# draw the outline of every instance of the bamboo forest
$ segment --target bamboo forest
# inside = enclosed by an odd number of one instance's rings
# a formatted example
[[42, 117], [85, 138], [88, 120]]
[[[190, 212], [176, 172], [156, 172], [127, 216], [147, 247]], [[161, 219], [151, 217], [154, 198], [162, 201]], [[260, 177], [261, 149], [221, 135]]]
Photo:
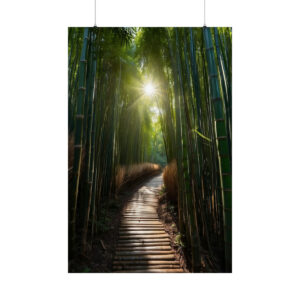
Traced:
[[232, 31], [229, 27], [167, 28], [91, 27], [85, 28], [69, 27], [68, 32], [68, 185], [68, 226], [69, 272], [171, 273], [209, 273], [232, 272], [232, 191], [231, 186], [232, 144], [232, 108], [231, 59]]

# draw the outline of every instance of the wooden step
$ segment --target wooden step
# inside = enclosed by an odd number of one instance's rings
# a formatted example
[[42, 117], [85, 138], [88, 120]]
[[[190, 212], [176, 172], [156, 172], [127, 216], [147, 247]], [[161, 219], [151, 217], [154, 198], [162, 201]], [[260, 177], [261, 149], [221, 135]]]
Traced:
[[177, 269], [181, 268], [179, 264], [171, 265], [173, 264], [167, 264], [163, 265], [146, 265], [148, 266], [143, 265], [139, 266], [140, 265], [129, 265], [125, 266], [117, 265], [113, 266], [113, 270], [131, 270], [156, 269]]
[[144, 207], [127, 207], [129, 208], [122, 210], [125, 212], [137, 213], [138, 212], [153, 213], [157, 213], [157, 208], [149, 208], [149, 206], [146, 207], [148, 208]]
[[145, 219], [152, 219], [154, 218], [158, 220], [159, 218], [157, 213], [156, 212], [154, 213], [134, 212], [136, 213], [129, 212], [126, 212], [122, 213], [122, 216], [125, 217], [137, 217]]
[[171, 254], [175, 254], [175, 251], [173, 250], [163, 250], [165, 251], [157, 250], [148, 250], [143, 249], [139, 250], [119, 251], [116, 252], [116, 256], [127, 256], [144, 255], [162, 255]]
[[147, 244], [166, 243], [170, 243], [170, 239], [168, 238], [164, 238], [162, 239], [129, 239], [131, 240], [127, 239], [122, 240], [120, 239], [118, 240], [118, 244], [129, 244], [134, 243]]
[[157, 202], [158, 200], [154, 197], [156, 196], [152, 196], [152, 197], [140, 195], [140, 198], [135, 197], [128, 201], [136, 201], [134, 202], [139, 201], [153, 201]]
[[163, 224], [159, 221], [152, 220], [146, 219], [136, 219], [132, 220], [134, 219], [126, 220], [125, 219], [121, 221], [121, 225], [133, 225], [137, 224], [154, 225], [161, 225]]
[[157, 224], [139, 224], [125, 225], [121, 225], [120, 223], [120, 229], [127, 228], [143, 228], [141, 227], [148, 228], [165, 228], [161, 225]]
[[162, 227], [147, 227], [141, 226], [139, 227], [134, 227], [120, 228], [119, 232], [132, 231], [164, 231], [164, 228]]
[[143, 201], [128, 201], [127, 207], [137, 207], [135, 206], [142, 207], [158, 207], [158, 202], [150, 201], [145, 201], [141, 200]]
[[137, 235], [158, 235], [165, 234], [166, 238], [168, 236], [164, 230], [123, 230], [118, 232], [120, 236]]
[[156, 231], [160, 231], [165, 229], [162, 227], [153, 227], [147, 226], [149, 227], [145, 226], [135, 226], [133, 227], [122, 227], [121, 226], [120, 231], [143, 231], [141, 230], [149, 231], [153, 230]]
[[145, 244], [158, 242], [161, 243], [166, 242], [170, 243], [170, 239], [169, 237], [167, 238], [153, 238], [147, 239], [148, 238], [133, 239], [120, 239], [118, 240], [118, 244], [127, 243], [127, 244], [134, 243], [143, 243]]
[[153, 215], [134, 214], [123, 214], [122, 216], [124, 221], [129, 221], [130, 219], [133, 220], [150, 220], [148, 221], [155, 220], [153, 221], [157, 220], [157, 221], [159, 220], [158, 216], [153, 214]]
[[119, 240], [122, 239], [154, 239], [167, 238], [170, 236], [167, 234], [154, 234], [150, 235], [142, 234], [141, 235], [135, 234], [129, 234], [127, 235], [119, 235]]
[[170, 239], [169, 241], [165, 241], [153, 242], [154, 241], [143, 243], [139, 241], [140, 242], [132, 242], [128, 243], [126, 242], [128, 241], [124, 240], [120, 243], [118, 243], [117, 247], [145, 247], [162, 246], [169, 246], [170, 244]]
[[165, 229], [162, 227], [158, 227], [142, 226], [136, 226], [134, 227], [124, 227], [120, 228], [120, 231], [143, 231], [141, 230], [150, 231], [152, 230], [157, 231], [161, 231]]
[[161, 223], [157, 221], [143, 220], [127, 220], [129, 221], [124, 221], [120, 224], [121, 226], [136, 225], [160, 225], [161, 227]]
[[144, 254], [146, 255], [134, 255], [128, 256], [130, 255], [115, 256], [115, 261], [128, 261], [135, 260], [133, 261], [150, 260], [160, 260], [158, 261], [167, 260], [175, 260], [175, 256], [174, 254], [156, 255], [148, 255]]
[[158, 215], [153, 214], [149, 215], [139, 214], [127, 214], [127, 213], [122, 215], [123, 219], [123, 221], [130, 221], [130, 219], [134, 221], [134, 220], [138, 220], [159, 221]]
[[118, 247], [117, 246], [116, 251], [122, 251], [143, 250], [155, 250], [166, 251], [171, 250], [173, 249], [169, 246], [146, 246], [142, 245], [144, 246], [128, 246]]
[[128, 202], [126, 206], [126, 207], [133, 206], [143, 206], [145, 207], [158, 206], [158, 202], [151, 201], [147, 201], [141, 200], [142, 201]]
[[183, 269], [142, 269], [140, 270], [126, 270], [114, 271], [117, 273], [182, 273], [184, 272]]
[[140, 215], [144, 217], [155, 216], [157, 217], [158, 216], [157, 211], [149, 211], [151, 210], [147, 211], [133, 210], [125, 210], [123, 213], [123, 215], [132, 215], [137, 216], [135, 215]]
[[128, 204], [125, 207], [126, 209], [131, 208], [146, 208], [157, 209], [158, 207], [158, 203], [150, 202], [132, 202]]
[[140, 216], [142, 215], [136, 215], [132, 216], [129, 216], [135, 218], [134, 220], [131, 220], [124, 218], [121, 220], [121, 224], [125, 224], [130, 223], [134, 224], [134, 222], [139, 222], [138, 218], [140, 217], [143, 222], [150, 224], [157, 224], [161, 225], [162, 224], [161, 221], [158, 220], [158, 217], [155, 218], [157, 218], [156, 220], [152, 220], [152, 219], [146, 216], [142, 217]]
[[159, 218], [157, 213], [146, 214], [142, 213], [123, 213], [122, 216], [126, 218], [132, 218], [149, 219], [154, 219], [158, 220]]
[[[159, 221], [158, 217], [154, 217], [154, 216], [150, 218], [143, 218], [139, 216], [130, 216], [126, 217], [123, 217], [123, 222], [136, 222], [135, 224], [141, 224], [157, 225], [161, 225], [161, 223], [153, 224], [145, 223], [148, 222], [157, 222]], [[132, 223], [128, 225], [131, 225], [135, 223]], [[121, 223], [122, 225], [126, 223]]]
[[157, 203], [153, 203], [147, 202], [149, 203], [135, 202], [130, 202], [132, 203], [127, 204], [125, 208], [127, 209], [130, 208], [151, 209], [155, 209], [159, 206], [158, 205]]
[[145, 218], [151, 216], [155, 215], [154, 216], [158, 217], [157, 211], [150, 211], [146, 212], [144, 211], [134, 210], [128, 211], [130, 210], [127, 210], [123, 211], [122, 215], [127, 215], [131, 216], [132, 215], [134, 216], [139, 215], [144, 217]]
[[141, 230], [143, 228], [146, 230], [150, 229], [151, 231], [151, 229], [156, 230], [154, 229], [163, 230], [164, 228], [164, 227], [160, 225], [157, 225], [145, 226], [137, 224], [138, 225], [126, 226], [120, 226], [119, 230]]
[[123, 213], [132, 214], [134, 214], [141, 213], [146, 215], [151, 214], [157, 214], [157, 209], [151, 209], [147, 210], [144, 208], [138, 209], [140, 208], [129, 208], [131, 209], [127, 209], [123, 210]]
[[157, 211], [158, 205], [152, 205], [146, 204], [148, 205], [132, 205], [128, 206], [123, 210], [137, 210], [135, 209], [144, 210], [150, 210]]
[[144, 232], [163, 233], [165, 233], [165, 232], [163, 228], [148, 228], [143, 227], [139, 228], [132, 228], [120, 229], [120, 231], [118, 232], [123, 233], [129, 232], [131, 233], [135, 232], [139, 233]]
[[134, 211], [132, 212], [140, 211], [149, 212], [147, 211], [155, 212], [157, 211], [156, 208], [148, 206], [139, 207], [135, 206], [136, 207], [128, 207], [125, 209], [123, 210], [128, 211]]
[[164, 260], [118, 260], [120, 261], [114, 260], [113, 263], [113, 265], [119, 265], [123, 266], [132, 265], [139, 265], [143, 266], [152, 265], [170, 265], [168, 264], [174, 265], [178, 265], [179, 267], [179, 261], [171, 260], [170, 261]]

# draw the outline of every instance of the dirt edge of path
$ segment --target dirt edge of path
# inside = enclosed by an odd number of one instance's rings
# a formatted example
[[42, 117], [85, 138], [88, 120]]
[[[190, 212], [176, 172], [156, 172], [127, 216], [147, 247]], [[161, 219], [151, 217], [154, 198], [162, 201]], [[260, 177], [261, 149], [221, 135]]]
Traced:
[[159, 218], [163, 225], [166, 232], [169, 234], [171, 242], [171, 248], [175, 251], [175, 255], [184, 271], [184, 272], [189, 273], [190, 271], [188, 268], [187, 263], [182, 245], [181, 246], [181, 241], [179, 238], [179, 232], [177, 226], [177, 218], [175, 213], [170, 207], [168, 204], [167, 198], [165, 193], [164, 193], [162, 189], [160, 192], [161, 193], [157, 195], [159, 201], [157, 202], [159, 203], [158, 210], [158, 214]]

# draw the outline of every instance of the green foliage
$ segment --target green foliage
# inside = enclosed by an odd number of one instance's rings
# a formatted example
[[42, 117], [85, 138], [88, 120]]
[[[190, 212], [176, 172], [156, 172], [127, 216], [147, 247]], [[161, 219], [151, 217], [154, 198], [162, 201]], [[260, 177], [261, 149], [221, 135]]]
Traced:
[[159, 191], [159, 195], [163, 195], [166, 191], [166, 189], [165, 185], [162, 185], [161, 189]]
[[180, 233], [178, 233], [175, 238], [175, 243], [176, 245], [181, 247], [185, 247], [185, 246], [182, 240], [182, 234]]

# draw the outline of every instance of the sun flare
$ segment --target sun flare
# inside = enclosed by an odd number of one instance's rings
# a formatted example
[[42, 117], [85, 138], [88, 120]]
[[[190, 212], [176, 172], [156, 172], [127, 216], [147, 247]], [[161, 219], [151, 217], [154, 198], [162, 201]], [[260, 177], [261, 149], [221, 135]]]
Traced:
[[147, 96], [151, 96], [155, 94], [155, 88], [152, 83], [148, 83], [144, 85], [144, 91]]

